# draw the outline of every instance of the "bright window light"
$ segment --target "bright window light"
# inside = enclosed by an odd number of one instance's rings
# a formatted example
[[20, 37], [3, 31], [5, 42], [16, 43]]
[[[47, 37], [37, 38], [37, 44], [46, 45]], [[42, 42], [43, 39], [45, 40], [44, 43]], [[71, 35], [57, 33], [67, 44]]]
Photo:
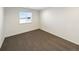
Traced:
[[31, 23], [32, 21], [32, 13], [30, 12], [20, 12], [19, 15], [19, 23]]

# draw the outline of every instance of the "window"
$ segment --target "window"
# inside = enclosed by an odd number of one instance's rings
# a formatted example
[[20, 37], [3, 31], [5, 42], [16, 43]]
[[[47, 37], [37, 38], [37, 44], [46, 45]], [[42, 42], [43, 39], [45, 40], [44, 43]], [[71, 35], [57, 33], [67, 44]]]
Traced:
[[19, 15], [19, 22], [22, 23], [31, 23], [32, 21], [32, 13], [30, 12], [20, 12]]

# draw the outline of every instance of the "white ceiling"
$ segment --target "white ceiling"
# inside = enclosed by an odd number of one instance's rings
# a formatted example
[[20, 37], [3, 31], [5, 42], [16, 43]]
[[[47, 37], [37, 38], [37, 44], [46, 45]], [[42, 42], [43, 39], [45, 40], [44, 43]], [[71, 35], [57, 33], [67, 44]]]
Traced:
[[31, 9], [38, 10], [42, 10], [48, 7], [29, 7]]

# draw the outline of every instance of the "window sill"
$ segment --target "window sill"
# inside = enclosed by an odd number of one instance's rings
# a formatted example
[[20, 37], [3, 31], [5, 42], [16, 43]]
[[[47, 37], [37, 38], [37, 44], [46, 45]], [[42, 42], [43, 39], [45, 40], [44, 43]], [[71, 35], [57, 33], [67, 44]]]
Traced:
[[24, 22], [20, 22], [20, 24], [25, 24], [32, 23], [32, 21], [28, 21]]

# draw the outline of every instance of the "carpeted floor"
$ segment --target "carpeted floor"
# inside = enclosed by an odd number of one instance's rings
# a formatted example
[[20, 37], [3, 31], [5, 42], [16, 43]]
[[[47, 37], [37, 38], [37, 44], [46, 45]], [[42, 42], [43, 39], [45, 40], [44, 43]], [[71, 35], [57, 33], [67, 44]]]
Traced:
[[52, 35], [44, 31], [37, 29], [39, 30], [36, 30], [28, 32], [13, 36], [6, 38], [2, 46], [1, 51], [79, 51], [79, 46], [70, 42], [58, 37], [54, 35]]

